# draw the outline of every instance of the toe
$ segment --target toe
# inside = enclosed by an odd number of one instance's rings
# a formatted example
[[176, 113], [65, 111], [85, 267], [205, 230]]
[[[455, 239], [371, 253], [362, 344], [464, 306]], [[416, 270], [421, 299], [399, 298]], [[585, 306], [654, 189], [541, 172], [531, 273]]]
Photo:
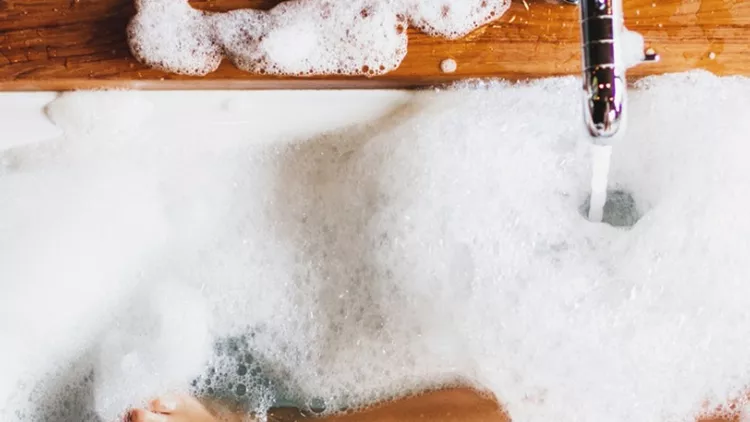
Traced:
[[162, 397], [158, 398], [150, 402], [149, 406], [149, 410], [156, 413], [167, 414], [173, 413], [175, 411], [179, 408], [181, 403], [181, 399], [176, 396], [169, 395]]
[[130, 412], [127, 421], [132, 422], [168, 422], [167, 416], [159, 414], [142, 409], [137, 409]]

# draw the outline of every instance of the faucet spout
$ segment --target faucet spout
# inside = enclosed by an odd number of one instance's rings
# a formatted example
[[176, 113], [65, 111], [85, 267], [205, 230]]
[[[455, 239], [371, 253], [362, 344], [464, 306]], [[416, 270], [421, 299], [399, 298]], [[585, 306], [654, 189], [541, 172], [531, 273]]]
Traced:
[[[599, 145], [611, 145], [624, 123], [625, 105], [627, 89], [626, 71], [628, 66], [623, 57], [622, 37], [625, 30], [622, 0], [569, 0], [580, 4], [580, 16], [583, 72], [584, 121], [592, 143]], [[658, 56], [652, 51], [644, 54], [644, 61], [658, 61]]]
[[584, 120], [589, 133], [596, 143], [608, 144], [610, 139], [618, 132], [622, 121], [626, 88], [625, 67], [621, 57], [619, 38], [624, 25], [621, 10], [617, 7], [621, 0], [581, 0], [580, 6], [583, 61]]

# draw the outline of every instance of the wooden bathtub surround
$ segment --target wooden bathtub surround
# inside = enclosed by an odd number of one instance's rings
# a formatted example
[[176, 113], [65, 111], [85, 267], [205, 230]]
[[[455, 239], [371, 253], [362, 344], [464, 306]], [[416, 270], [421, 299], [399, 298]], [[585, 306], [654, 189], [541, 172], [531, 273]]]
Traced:
[[[496, 22], [479, 29], [463, 39], [452, 41], [429, 37], [410, 29], [409, 53], [398, 70], [374, 79], [329, 77], [289, 79], [247, 74], [225, 62], [217, 72], [201, 78], [172, 75], [146, 68], [131, 56], [127, 43], [125, 28], [134, 13], [133, 0], [0, 0], [0, 90], [57, 90], [116, 87], [143, 89], [349, 88], [417, 87], [467, 78], [492, 77], [519, 79], [564, 75], [578, 75], [580, 70], [579, 24], [577, 7], [546, 0], [514, 0], [510, 9]], [[655, 48], [662, 58], [661, 63], [640, 65], [629, 72], [633, 77], [702, 68], [721, 75], [750, 75], [750, 0], [623, 0], [627, 27], [643, 34], [649, 46]], [[246, 7], [269, 9], [281, 0], [193, 0], [192, 4], [201, 10], [223, 11]], [[446, 58], [453, 58], [459, 64], [455, 73], [443, 74], [439, 64]]]
[[[424, 393], [424, 394], [379, 405], [364, 411], [348, 415], [319, 418], [302, 417], [298, 411], [290, 409], [282, 409], [274, 411], [268, 416], [270, 422], [376, 422], [512, 422], [510, 418], [502, 409], [499, 403], [490, 397], [468, 388], [455, 388]], [[739, 422], [739, 414], [730, 409], [726, 416], [708, 415], [699, 419], [695, 422]]]
[[315, 418], [301, 416], [297, 410], [285, 409], [272, 410], [269, 416], [269, 422], [429, 422], [511, 422], [507, 415], [497, 401], [490, 397], [468, 388], [456, 388], [429, 392], [423, 394], [377, 405], [363, 411], [345, 415]]

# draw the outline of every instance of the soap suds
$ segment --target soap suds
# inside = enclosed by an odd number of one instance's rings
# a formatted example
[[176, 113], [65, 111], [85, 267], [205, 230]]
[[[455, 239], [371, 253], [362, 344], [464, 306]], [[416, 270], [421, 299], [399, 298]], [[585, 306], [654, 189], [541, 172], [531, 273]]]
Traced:
[[642, 63], [645, 57], [644, 48], [645, 45], [643, 35], [637, 32], [629, 30], [624, 27], [619, 40], [622, 44], [621, 49], [625, 65], [629, 68]]
[[141, 62], [164, 71], [190, 75], [205, 75], [217, 69], [224, 55], [240, 69], [255, 73], [281, 75], [309, 75], [332, 74], [373, 76], [389, 72], [397, 68], [405, 56], [407, 48], [407, 28], [410, 24], [433, 36], [458, 38], [487, 23], [499, 18], [509, 8], [510, 0], [444, 0], [440, 1], [408, 0], [381, 1], [371, 0], [296, 0], [283, 2], [269, 11], [239, 10], [223, 13], [202, 12], [192, 8], [186, 0], [136, 0], [137, 13], [128, 29], [131, 51]]
[[[644, 79], [630, 94], [629, 130], [613, 148], [610, 187], [632, 193], [642, 218], [628, 230], [588, 222], [578, 209], [590, 192], [590, 163], [582, 126], [578, 78], [549, 79], [525, 85], [482, 83], [446, 91], [418, 93], [410, 104], [376, 121], [310, 137], [257, 135], [253, 121], [224, 130], [193, 118], [150, 127], [128, 137], [99, 135], [12, 151], [14, 165], [0, 171], [0, 339], [0, 420], [94, 421], [89, 396], [101, 394], [118, 403], [137, 401], [138, 383], [100, 375], [109, 365], [94, 365], [95, 347], [108, 335], [131, 341], [160, 332], [157, 323], [202, 303], [210, 316], [177, 329], [177, 339], [155, 343], [154, 353], [143, 353], [138, 369], [164, 365], [165, 381], [183, 383], [187, 374], [199, 381], [193, 391], [211, 395], [207, 381], [231, 380], [235, 399], [254, 397], [262, 411], [277, 393], [297, 405], [334, 410], [463, 381], [491, 389], [516, 421], [693, 421], [696, 414], [742, 396], [750, 380], [750, 308], [748, 304], [750, 180], [747, 176], [750, 80], [695, 73]], [[151, 319], [130, 314], [143, 287], [176, 285], [190, 292], [187, 302], [162, 301]], [[163, 363], [164, 356], [183, 353], [183, 336], [195, 336], [198, 345], [205, 330], [217, 346], [205, 369], [194, 361]], [[231, 358], [223, 351], [242, 345]], [[158, 117], [173, 109], [156, 107]]]
[[453, 59], [449, 58], [443, 60], [440, 65], [441, 71], [444, 73], [454, 73], [457, 69], [457, 62]]
[[193, 9], [186, 0], [136, 0], [137, 15], [131, 21], [128, 32], [131, 50], [138, 59], [151, 66], [161, 69], [189, 75], [204, 75], [217, 69], [222, 59], [222, 46], [216, 43], [212, 23], [203, 12]]
[[209, 361], [212, 343], [209, 334], [210, 314], [199, 290], [190, 289], [179, 283], [160, 284], [143, 286], [138, 292], [128, 299], [129, 306], [121, 312], [121, 316], [107, 332], [97, 348], [97, 369], [94, 380], [94, 401], [97, 413], [106, 421], [122, 420], [127, 409], [135, 404], [144, 405], [154, 398], [166, 393], [188, 392], [187, 386], [191, 380]]
[[55, 139], [62, 135], [61, 130], [48, 119], [42, 111], [44, 105], [55, 99], [57, 94], [50, 92], [31, 96], [20, 93], [7, 92], [0, 94], [0, 114], [3, 118], [3, 135], [0, 139], [0, 151], [18, 147], [28, 144]]

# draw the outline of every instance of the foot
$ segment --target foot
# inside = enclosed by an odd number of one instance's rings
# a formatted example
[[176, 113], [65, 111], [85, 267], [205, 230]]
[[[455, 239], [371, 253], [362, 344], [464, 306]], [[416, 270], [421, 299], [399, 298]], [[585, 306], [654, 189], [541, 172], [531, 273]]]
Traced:
[[146, 409], [135, 409], [128, 413], [127, 422], [219, 422], [224, 420], [216, 417], [199, 401], [193, 397], [182, 395], [169, 395], [152, 401]]

